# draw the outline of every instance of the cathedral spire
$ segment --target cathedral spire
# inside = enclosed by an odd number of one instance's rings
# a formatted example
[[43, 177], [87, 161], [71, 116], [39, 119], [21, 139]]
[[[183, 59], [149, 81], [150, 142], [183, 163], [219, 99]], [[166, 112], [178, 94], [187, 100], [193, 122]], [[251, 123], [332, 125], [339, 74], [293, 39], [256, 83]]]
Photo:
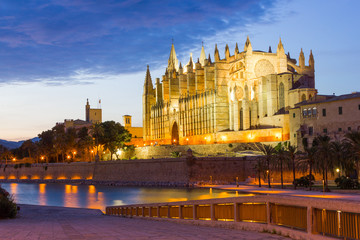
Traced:
[[227, 59], [231, 58], [230, 57], [229, 47], [228, 44], [226, 44], [225, 51], [225, 58]]
[[272, 50], [270, 45], [269, 48], [268, 52], [271, 53], [272, 53]]
[[214, 52], [215, 62], [216, 62], [220, 61], [220, 57], [219, 52], [217, 46], [217, 44], [215, 44], [215, 54]]
[[236, 43], [235, 50], [235, 55], [239, 53], [238, 43]]
[[312, 68], [314, 68], [314, 58], [312, 52], [312, 50], [310, 50], [309, 62], [309, 66]]
[[175, 44], [172, 44], [171, 50], [168, 62], [168, 67], [169, 71], [174, 70], [174, 68], [177, 72], [178, 70], [178, 61], [175, 50], [174, 45]]
[[183, 74], [183, 68], [181, 63], [180, 61], [179, 70], [179, 74]]
[[205, 52], [204, 47], [203, 45], [201, 50], [200, 57], [200, 62], [203, 67], [205, 64], [206, 55]]
[[305, 59], [302, 47], [301, 50], [299, 57], [299, 64], [300, 68], [304, 68], [305, 66]]
[[192, 57], [192, 53], [190, 53], [190, 59], [187, 65], [187, 72], [193, 72], [193, 65], [194, 65]]
[[283, 53], [284, 49], [283, 45], [281, 39], [282, 38], [279, 38], [279, 42], [277, 48], [277, 52], [282, 51]]
[[245, 43], [244, 50], [245, 52], [250, 51], [252, 51], [252, 47], [251, 43], [249, 39], [249, 36], [247, 36], [247, 39]]
[[145, 78], [144, 87], [144, 93], [149, 93], [153, 90], [153, 86], [150, 72], [149, 67], [149, 65], [147, 65], [147, 69]]
[[211, 63], [209, 64], [213, 63], [211, 61], [210, 53], [208, 56], [208, 63]]

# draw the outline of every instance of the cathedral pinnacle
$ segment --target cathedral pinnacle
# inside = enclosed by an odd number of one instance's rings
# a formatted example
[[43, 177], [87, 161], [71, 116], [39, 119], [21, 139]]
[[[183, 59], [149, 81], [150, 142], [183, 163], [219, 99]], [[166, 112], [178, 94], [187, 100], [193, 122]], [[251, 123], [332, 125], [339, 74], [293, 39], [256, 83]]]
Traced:
[[247, 51], [252, 51], [252, 46], [250, 40], [249, 41], [249, 36], [247, 36], [247, 39], [245, 43], [244, 49], [245, 53]]
[[314, 57], [312, 53], [312, 50], [310, 50], [309, 62], [309, 66], [313, 68], [314, 68]]
[[208, 56], [208, 63], [211, 63], [209, 64], [213, 63], [211, 61], [210, 53]]
[[215, 44], [215, 54], [214, 52], [215, 62], [216, 62], [220, 61], [220, 57], [219, 52], [217, 46], [217, 44]]
[[228, 44], [226, 44], [225, 51], [225, 55], [226, 59], [229, 59], [230, 58], [230, 54]]
[[149, 65], [147, 65], [147, 69], [145, 79], [144, 85], [145, 91], [145, 93], [150, 93], [148, 92], [152, 91], [153, 88], [151, 76], [149, 68]]
[[300, 68], [304, 68], [305, 66], [305, 59], [302, 47], [301, 50], [299, 57], [299, 64]]
[[177, 72], [178, 70], [178, 61], [175, 50], [174, 45], [173, 43], [171, 49], [171, 50], [168, 62], [168, 67], [169, 71], [173, 70], [174, 68]]
[[285, 54], [284, 48], [282, 43], [281, 38], [279, 38], [279, 42], [277, 48], [277, 53], [280, 54], [278, 53]]
[[201, 50], [200, 57], [200, 62], [203, 67], [205, 64], [206, 55], [205, 52], [204, 47], [203, 45]]
[[238, 54], [239, 52], [238, 43], [236, 43], [235, 52], [235, 54]]

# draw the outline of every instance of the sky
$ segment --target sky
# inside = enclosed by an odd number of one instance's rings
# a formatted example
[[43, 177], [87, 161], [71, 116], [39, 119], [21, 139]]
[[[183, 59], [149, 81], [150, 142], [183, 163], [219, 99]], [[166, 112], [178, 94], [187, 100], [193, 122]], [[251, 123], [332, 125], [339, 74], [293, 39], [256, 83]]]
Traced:
[[88, 97], [91, 107], [98, 108], [100, 98], [103, 115], [103, 121], [112, 120], [123, 123], [122, 116], [127, 114], [133, 116], [133, 126], [142, 126], [142, 95], [146, 66], [149, 65], [153, 81], [164, 74], [173, 41], [179, 61], [186, 65], [191, 52], [195, 59], [199, 57], [202, 43], [205, 49], [206, 55], [210, 54], [213, 60], [215, 44], [219, 47], [220, 57], [224, 57], [225, 45], [228, 44], [233, 54], [236, 42], [242, 50], [248, 35], [254, 50], [267, 51], [270, 45], [275, 52], [280, 37], [284, 45], [285, 52], [290, 52], [291, 57], [298, 59], [301, 47], [305, 54], [306, 64], [311, 49], [315, 59], [315, 77], [316, 87], [320, 94], [344, 94], [360, 90], [357, 65], [360, 52], [360, 15], [358, 11], [360, 4], [359, 0], [301, 0], [195, 0], [123, 0], [1, 0], [0, 7], [0, 139], [13, 140], [23, 140], [35, 137], [43, 131], [50, 129], [58, 122], [62, 122], [66, 119], [85, 119], [85, 101]]

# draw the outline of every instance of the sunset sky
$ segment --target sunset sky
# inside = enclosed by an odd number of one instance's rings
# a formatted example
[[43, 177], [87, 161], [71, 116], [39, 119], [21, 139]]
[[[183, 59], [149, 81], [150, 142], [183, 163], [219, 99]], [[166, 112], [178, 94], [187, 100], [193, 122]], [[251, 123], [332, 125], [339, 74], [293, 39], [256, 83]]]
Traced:
[[187, 0], [178, 1], [160, 0], [147, 1], [137, 0], [1, 0], [0, 7], [0, 139], [13, 140], [22, 140], [34, 137], [65, 119], [84, 119], [86, 98], [92, 107], [97, 107], [100, 98], [103, 111], [103, 121], [112, 120], [122, 123], [122, 115], [128, 114], [133, 116], [133, 125], [142, 127], [142, 94], [146, 65], [149, 65], [153, 80], [164, 73], [173, 38], [178, 58], [183, 64], [187, 63], [191, 51], [196, 60], [199, 56], [202, 42], [204, 42], [205, 52], [213, 57], [215, 43], [217, 42], [221, 57], [224, 57], [225, 44], [229, 44], [232, 55], [237, 41], [241, 50], [248, 35], [254, 49], [267, 51], [270, 45], [275, 52], [280, 36], [286, 52], [290, 52], [291, 57], [298, 59], [300, 49], [303, 48], [307, 64], [311, 48], [315, 59], [316, 87], [320, 94], [343, 94], [360, 90], [358, 67], [360, 52], [360, 13], [360, 0], [304, 0], [300, 1], [242, 0], [233, 1]]

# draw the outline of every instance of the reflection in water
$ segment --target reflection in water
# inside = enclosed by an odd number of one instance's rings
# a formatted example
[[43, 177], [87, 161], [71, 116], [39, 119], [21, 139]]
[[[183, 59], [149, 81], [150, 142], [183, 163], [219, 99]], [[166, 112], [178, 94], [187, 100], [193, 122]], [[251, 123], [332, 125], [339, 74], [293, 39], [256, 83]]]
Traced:
[[10, 194], [12, 194], [16, 195], [17, 194], [17, 190], [18, 184], [16, 183], [11, 183], [10, 186]]
[[245, 194], [237, 192], [212, 189], [181, 189], [159, 188], [122, 187], [111, 186], [91, 185], [62, 184], [50, 183], [45, 184], [29, 183], [3, 183], [1, 186], [14, 195], [17, 203], [54, 206], [76, 207], [100, 209], [104, 211], [106, 206], [144, 203], [171, 202], [191, 200], [229, 197], [242, 196], [250, 196], [253, 194]]
[[46, 184], [42, 183], [43, 184], [39, 184], [39, 199], [38, 197], [39, 201], [38, 199], [40, 205], [46, 205]]

